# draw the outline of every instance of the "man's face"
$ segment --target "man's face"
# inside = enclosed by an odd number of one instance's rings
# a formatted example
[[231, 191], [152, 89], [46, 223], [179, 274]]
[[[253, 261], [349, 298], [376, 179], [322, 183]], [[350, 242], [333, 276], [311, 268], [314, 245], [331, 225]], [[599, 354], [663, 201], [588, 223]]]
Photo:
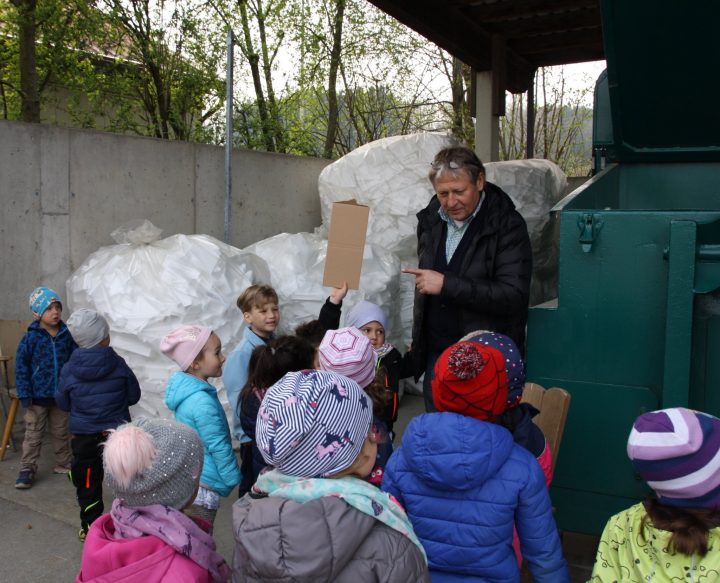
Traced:
[[440, 204], [450, 218], [457, 221], [463, 221], [470, 217], [479, 203], [480, 195], [484, 188], [484, 175], [480, 174], [476, 182], [471, 181], [470, 177], [464, 172], [459, 172], [455, 175], [449, 172], [435, 178], [434, 187]]

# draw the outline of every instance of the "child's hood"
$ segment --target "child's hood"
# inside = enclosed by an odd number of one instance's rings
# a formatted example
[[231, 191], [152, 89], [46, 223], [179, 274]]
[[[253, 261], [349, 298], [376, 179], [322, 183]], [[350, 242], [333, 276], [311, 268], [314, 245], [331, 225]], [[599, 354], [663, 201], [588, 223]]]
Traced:
[[415, 417], [406, 429], [398, 455], [402, 455], [408, 467], [418, 479], [436, 488], [455, 490], [465, 490], [478, 487], [495, 475], [509, 457], [514, 446], [512, 435], [504, 428], [497, 425], [454, 413], [431, 413]]
[[79, 379], [86, 381], [91, 381], [104, 378], [117, 368], [121, 361], [120, 358], [111, 347], [95, 347], [97, 348], [84, 349], [80, 348], [75, 350], [66, 366], [69, 372]]
[[175, 411], [181, 404], [185, 400], [192, 395], [200, 391], [215, 393], [216, 389], [207, 382], [186, 373], [178, 371], [171, 376], [168, 382], [165, 393], [165, 402], [170, 410]]
[[157, 581], [179, 575], [178, 569], [184, 573], [187, 581], [210, 581], [209, 573], [187, 560], [180, 565], [175, 566], [178, 556], [178, 552], [155, 536], [120, 539], [114, 537], [114, 524], [110, 514], [104, 514], [93, 524], [84, 545], [81, 570], [76, 579], [76, 583], [82, 583], [116, 581]]

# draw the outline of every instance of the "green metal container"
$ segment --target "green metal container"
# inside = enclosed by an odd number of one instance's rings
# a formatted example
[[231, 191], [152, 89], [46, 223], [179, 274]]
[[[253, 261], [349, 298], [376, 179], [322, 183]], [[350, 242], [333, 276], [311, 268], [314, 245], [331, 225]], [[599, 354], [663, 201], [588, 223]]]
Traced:
[[596, 114], [612, 115], [611, 133], [605, 120], [595, 120], [609, 165], [552, 209], [561, 220], [558, 300], [531, 309], [528, 327], [528, 380], [547, 386], [561, 386], [573, 395], [551, 494], [561, 529], [599, 534], [609, 517], [647, 495], [647, 486], [635, 476], [624, 449], [633, 420], [644, 411], [673, 406], [689, 406], [720, 416], [720, 297], [713, 293], [720, 285], [720, 112], [715, 103], [720, 92], [720, 47], [711, 32], [720, 15], [720, 3], [624, 1], [602, 2], [604, 36], [608, 61], [607, 84], [610, 106], [596, 108]]

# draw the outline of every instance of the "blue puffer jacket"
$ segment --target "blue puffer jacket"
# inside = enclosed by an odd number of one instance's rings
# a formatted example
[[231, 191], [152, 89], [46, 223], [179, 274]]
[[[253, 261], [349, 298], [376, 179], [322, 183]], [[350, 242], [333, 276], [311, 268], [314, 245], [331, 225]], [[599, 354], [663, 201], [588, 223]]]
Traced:
[[122, 423], [130, 420], [129, 406], [137, 403], [140, 398], [140, 388], [136, 377], [124, 360], [110, 347], [96, 347], [88, 349], [78, 348], [72, 355], [62, 370], [58, 389], [54, 396], [58, 407], [70, 412], [69, 427], [71, 433], [78, 435], [89, 435], [115, 428]]
[[240, 481], [241, 475], [231, 443], [230, 433], [225, 414], [214, 387], [208, 383], [184, 372], [176, 372], [171, 377], [166, 388], [165, 402], [169, 409], [173, 411], [177, 420], [193, 428], [199, 435], [204, 447], [204, 463], [200, 481], [202, 485], [215, 491], [222, 496], [227, 496]]
[[26, 405], [30, 399], [40, 399], [51, 403], [57, 390], [60, 372], [65, 363], [69, 360], [71, 354], [77, 346], [64, 322], [60, 321], [60, 329], [55, 337], [51, 336], [45, 329], [41, 327], [38, 321], [34, 321], [29, 326], [26, 333], [19, 343], [16, 354], [16, 369], [15, 374], [18, 397]]
[[501, 583], [520, 582], [520, 574], [512, 546], [513, 522], [517, 524], [523, 557], [527, 560], [535, 583], [570, 583], [542, 471], [533, 455], [513, 442], [513, 437], [505, 428], [453, 413], [429, 413], [414, 418], [404, 433], [401, 446], [391, 457], [386, 467], [382, 489], [395, 496], [405, 508], [417, 535], [426, 550], [433, 583], [464, 581]]

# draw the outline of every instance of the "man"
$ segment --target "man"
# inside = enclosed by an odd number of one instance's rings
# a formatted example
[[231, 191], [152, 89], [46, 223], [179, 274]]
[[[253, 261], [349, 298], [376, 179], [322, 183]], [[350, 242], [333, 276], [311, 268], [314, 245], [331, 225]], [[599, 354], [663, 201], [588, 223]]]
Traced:
[[508, 335], [523, 351], [528, 311], [529, 290], [532, 267], [532, 252], [526, 224], [507, 194], [498, 187], [486, 181], [483, 165], [474, 152], [466, 147], [451, 147], [439, 151], [432, 164], [429, 178], [436, 192], [427, 207], [418, 213], [418, 269], [402, 269], [416, 278], [413, 331], [413, 359], [416, 378], [425, 372], [423, 387], [426, 411], [434, 411], [431, 384], [435, 362], [443, 350], [467, 334], [477, 330], [489, 330]]

